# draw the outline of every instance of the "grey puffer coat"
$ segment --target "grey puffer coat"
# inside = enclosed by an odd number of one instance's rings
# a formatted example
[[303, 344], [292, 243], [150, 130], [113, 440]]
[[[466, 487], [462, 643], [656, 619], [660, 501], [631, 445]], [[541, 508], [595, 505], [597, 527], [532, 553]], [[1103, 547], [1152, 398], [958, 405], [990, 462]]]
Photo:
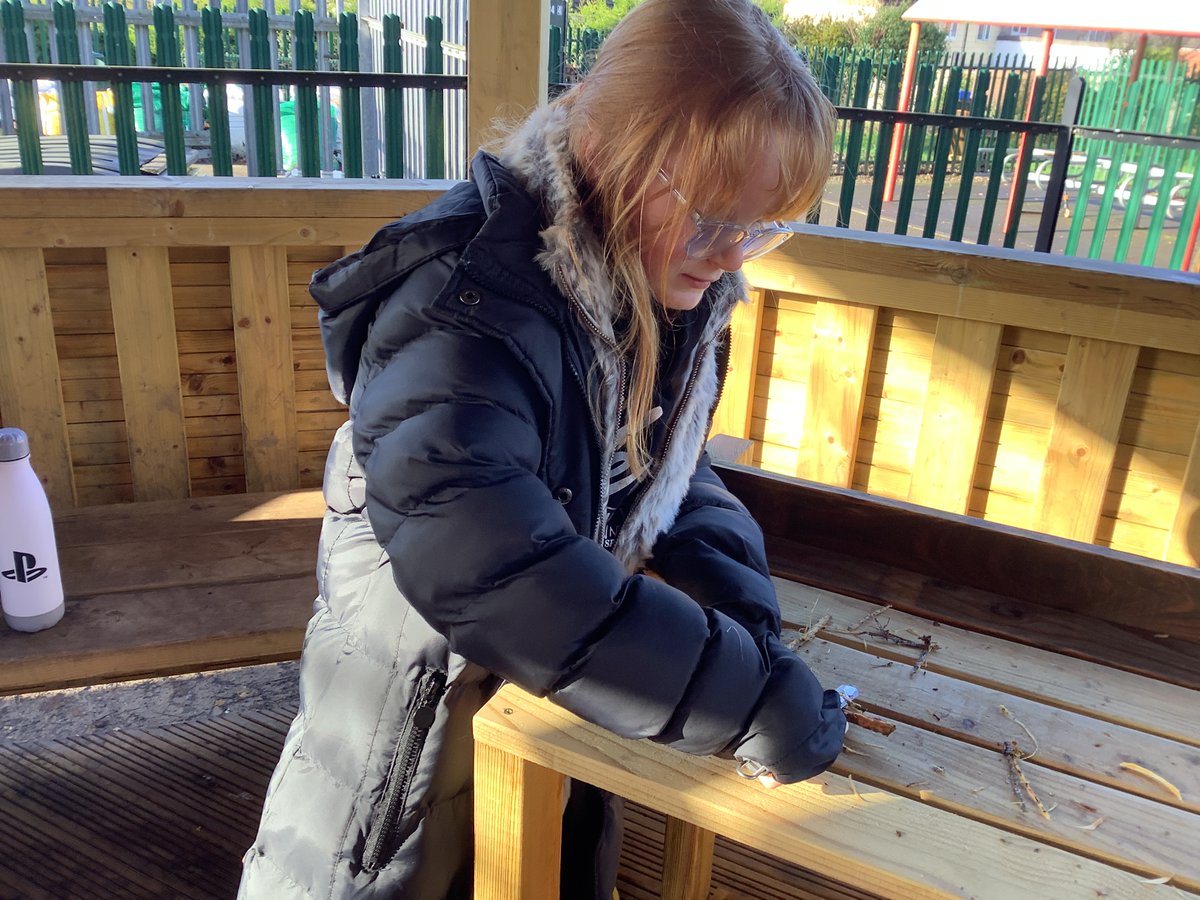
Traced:
[[[607, 507], [625, 368], [614, 352], [614, 307], [596, 237], [580, 207], [558, 108], [536, 112], [503, 158], [477, 155], [471, 177], [429, 207], [383, 229], [364, 249], [315, 274], [311, 290], [318, 302], [332, 388], [351, 410], [330, 451], [324, 486], [328, 506], [319, 552], [319, 590], [303, 651], [300, 707], [270, 785], [257, 840], [246, 855], [241, 897], [434, 898], [470, 895], [471, 717], [503, 678], [626, 737], [653, 739], [693, 754], [736, 755], [764, 763], [783, 781], [807, 778], [828, 766], [840, 749], [845, 724], [836, 699], [778, 639], [779, 617], [758, 527], [710, 469], [701, 451], [718, 391], [718, 344], [743, 286], [731, 275], [713, 285], [660, 378], [664, 427], [655, 430], [651, 475], [614, 511]], [[610, 888], [611, 868], [581, 879], [580, 896], [599, 896]]]

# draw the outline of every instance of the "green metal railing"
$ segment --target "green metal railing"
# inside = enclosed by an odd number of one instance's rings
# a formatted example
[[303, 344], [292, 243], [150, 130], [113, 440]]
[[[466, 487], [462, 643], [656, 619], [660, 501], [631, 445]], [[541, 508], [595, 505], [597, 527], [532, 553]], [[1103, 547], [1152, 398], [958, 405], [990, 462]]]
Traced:
[[[80, 21], [69, 0], [54, 0], [52, 24], [39, 18], [31, 23], [24, 14], [34, 9], [40, 18], [46, 7], [26, 7], [18, 0], [0, 0], [5, 63], [0, 63], [0, 85], [11, 86], [12, 122], [22, 174], [45, 173], [47, 141], [63, 140], [43, 133], [38, 82], [54, 82], [72, 175], [94, 173], [93, 145], [101, 143], [88, 125], [89, 107], [95, 120], [95, 95], [110, 92], [116, 169], [123, 175], [140, 174], [139, 149], [158, 144], [170, 175], [187, 175], [195, 146], [207, 146], [213, 175], [228, 177], [235, 173], [227, 85], [244, 85], [249, 174], [279, 175], [283, 160], [279, 154], [282, 107], [294, 104], [296, 173], [313, 178], [322, 175], [322, 159], [340, 154], [342, 176], [364, 177], [363, 92], [383, 93], [381, 126], [385, 177], [405, 176], [404, 120], [419, 107], [424, 114], [423, 154], [424, 177], [443, 178], [447, 170], [445, 93], [465, 90], [466, 76], [444, 74], [442, 20], [428, 16], [423, 37], [405, 31], [397, 15], [383, 17], [383, 73], [359, 73], [359, 25], [354, 13], [339, 15], [333, 53], [341, 72], [322, 71], [317, 30], [312, 13], [298, 9], [285, 32], [280, 19], [257, 7], [242, 15], [250, 66], [228, 68], [234, 34], [218, 9], [209, 7], [189, 15], [192, 26], [199, 25], [202, 64], [185, 67], [181, 57], [180, 28], [173, 5], [163, 2], [147, 12], [130, 13], [119, 1], [86, 8], [87, 21]], [[423, 39], [425, 64], [423, 73], [403, 74], [402, 41]], [[151, 64], [135, 65], [131, 34], [135, 30], [149, 38]], [[334, 147], [329, 121], [334, 112], [318, 93], [336, 89], [341, 136]], [[203, 132], [190, 130], [186, 96], [203, 109]], [[105, 66], [81, 65], [80, 47], [95, 43]], [[44, 39], [53, 33], [56, 51], [51, 58]], [[139, 116], [153, 127], [139, 128]], [[273, 68], [274, 59], [290, 69]]]

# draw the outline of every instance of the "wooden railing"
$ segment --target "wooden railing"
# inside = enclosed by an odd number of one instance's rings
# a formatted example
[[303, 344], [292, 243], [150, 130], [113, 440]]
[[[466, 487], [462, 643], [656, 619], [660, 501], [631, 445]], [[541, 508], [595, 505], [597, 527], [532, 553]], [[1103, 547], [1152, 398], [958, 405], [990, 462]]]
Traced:
[[[732, 372], [715, 430], [753, 440], [752, 462], [767, 469], [1188, 564], [1200, 556], [1200, 283], [1191, 276], [1094, 263], [1076, 264], [1038, 255], [813, 228], [747, 269], [754, 300], [737, 312]], [[30, 433], [35, 464], [57, 508], [319, 485], [329, 438], [346, 414], [328, 392], [315, 312], [305, 287], [313, 270], [361, 245], [380, 224], [427, 203], [446, 182], [363, 185], [246, 181], [204, 184], [93, 178], [79, 181], [25, 179], [0, 186], [0, 334], [0, 420]]]

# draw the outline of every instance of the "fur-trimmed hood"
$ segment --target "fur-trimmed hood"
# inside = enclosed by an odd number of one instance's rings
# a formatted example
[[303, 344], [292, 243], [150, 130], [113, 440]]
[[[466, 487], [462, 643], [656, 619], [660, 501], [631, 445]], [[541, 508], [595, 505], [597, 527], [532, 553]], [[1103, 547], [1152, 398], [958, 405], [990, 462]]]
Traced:
[[[615, 322], [620, 312], [599, 238], [583, 208], [568, 147], [567, 112], [561, 105], [552, 104], [535, 112], [509, 140], [499, 158], [544, 208], [550, 222], [541, 233], [543, 248], [536, 260], [562, 293], [591, 338], [600, 377], [596, 386], [600, 436], [608, 461], [618, 449], [618, 411], [622, 386], [621, 363], [615, 353]], [[691, 388], [676, 415], [673, 437], [663, 457], [652, 465], [653, 483], [644, 493], [610, 549], [629, 571], [635, 571], [647, 560], [656, 537], [670, 527], [688, 488], [689, 481], [703, 446], [721, 378], [717, 370], [716, 342], [728, 324], [735, 304], [746, 296], [745, 280], [738, 273], [727, 273], [709, 288], [702, 305], [705, 318], [691, 380]]]

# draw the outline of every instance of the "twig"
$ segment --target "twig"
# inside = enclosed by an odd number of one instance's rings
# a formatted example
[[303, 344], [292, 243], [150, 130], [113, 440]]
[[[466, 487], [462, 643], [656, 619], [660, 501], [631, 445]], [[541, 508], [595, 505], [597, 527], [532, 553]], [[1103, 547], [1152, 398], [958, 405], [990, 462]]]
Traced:
[[887, 610], [892, 608], [892, 604], [887, 604], [869, 613], [849, 628], [843, 631], [852, 634], [857, 633], [858, 629], [872, 621], [878, 616]]
[[1044, 818], [1049, 819], [1051, 815], [1033, 789], [1020, 767], [1020, 760], [1025, 757], [1020, 751], [1016, 742], [1005, 741], [1003, 745], [1004, 753], [1009, 765], [1009, 780], [1023, 812], [1027, 809], [1022, 794], [1030, 799]]
[[1024, 754], [1022, 758], [1027, 760], [1032, 759], [1039, 749], [1039, 743], [1028, 727], [1015, 717], [1003, 704], [998, 707], [1000, 713], [1011, 720], [1023, 729], [1028, 736], [1033, 742], [1034, 748], [1031, 752]]
[[806, 626], [805, 630], [801, 632], [788, 632], [788, 638], [785, 642], [785, 646], [792, 651], [796, 651], [801, 647], [812, 640], [832, 622], [832, 615], [825, 615], [813, 625]]
[[848, 705], [844, 710], [845, 715], [848, 721], [865, 729], [886, 736], [890, 735], [895, 731], [896, 725], [878, 718], [868, 715], [859, 708]]
[[930, 653], [937, 645], [932, 643], [931, 635], [924, 635], [922, 638], [923, 647], [914, 664], [910, 673], [910, 679], [924, 668], [928, 657]]

